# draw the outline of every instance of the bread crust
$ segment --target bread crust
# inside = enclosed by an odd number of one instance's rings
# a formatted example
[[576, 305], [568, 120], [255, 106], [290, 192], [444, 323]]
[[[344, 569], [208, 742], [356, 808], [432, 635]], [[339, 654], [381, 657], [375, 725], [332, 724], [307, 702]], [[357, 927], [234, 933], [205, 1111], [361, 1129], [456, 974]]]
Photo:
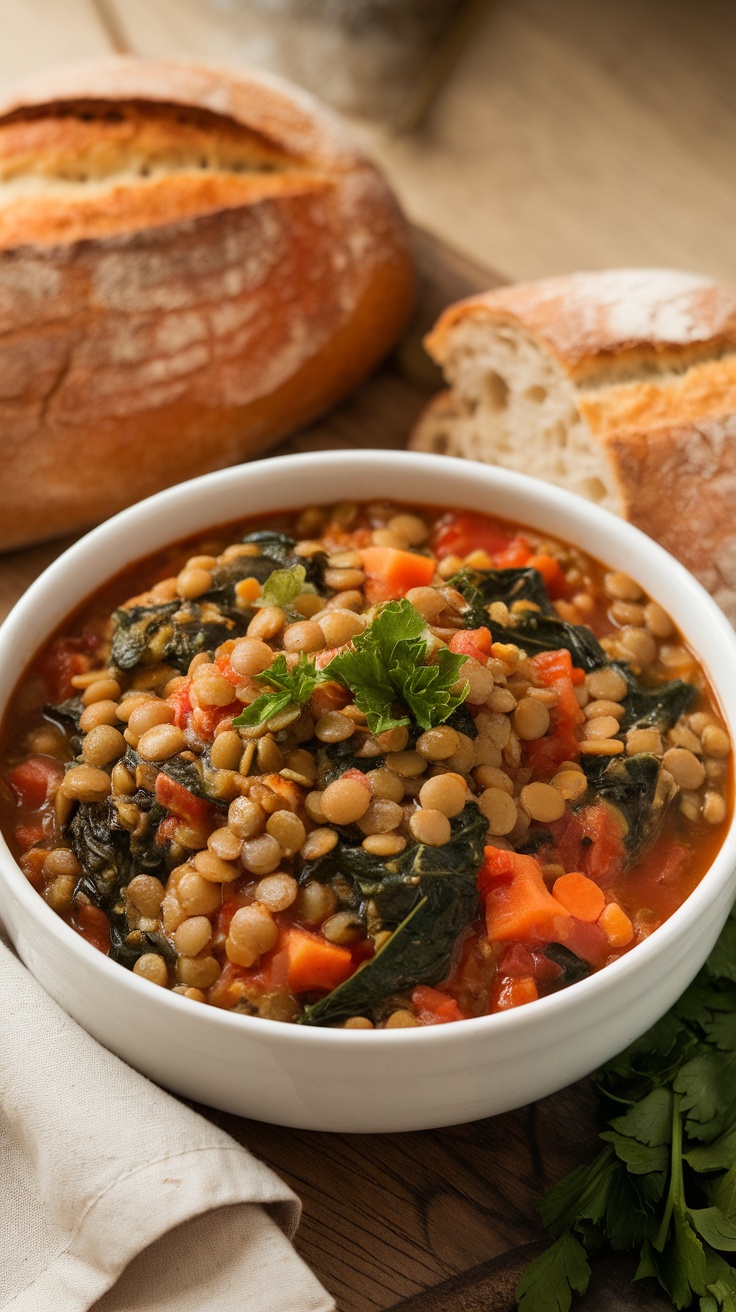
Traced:
[[598, 272], [579, 273], [500, 288], [456, 303], [446, 310], [426, 339], [427, 350], [440, 365], [445, 363], [451, 350], [453, 328], [465, 317], [496, 324], [506, 321], [521, 326], [556, 359], [569, 378], [582, 385], [604, 384], [647, 369], [659, 371], [683, 369], [691, 362], [736, 349], [736, 291], [704, 276], [668, 269], [617, 269]]
[[[268, 79], [187, 63], [115, 59], [45, 78], [0, 105], [0, 176], [13, 191], [12, 204], [0, 208], [0, 417], [3, 463], [0, 491], [0, 547], [10, 547], [80, 528], [163, 486], [252, 455], [318, 415], [365, 376], [398, 335], [410, 309], [413, 281], [407, 227], [387, 184], [332, 118], [309, 99]], [[73, 159], [83, 160], [88, 178], [68, 185], [57, 173]], [[110, 133], [89, 133], [84, 113], [112, 115]], [[204, 143], [212, 153], [211, 167], [200, 172], [191, 162]], [[129, 159], [154, 161], [147, 174], [130, 169]], [[23, 243], [17, 240], [19, 216], [25, 219]]]
[[[427, 347], [452, 382], [462, 372], [464, 386], [438, 395], [421, 416], [411, 440], [413, 447], [464, 454], [468, 424], [475, 424], [474, 455], [482, 445], [483, 420], [467, 408], [476, 374], [462, 355], [462, 330], [471, 324], [501, 332], [511, 324], [558, 364], [571, 407], [583, 421], [600, 456], [620, 513], [666, 547], [700, 579], [736, 624], [736, 534], [732, 523], [736, 492], [736, 291], [698, 275], [658, 270], [615, 270], [597, 274], [580, 274], [488, 292], [448, 307], [427, 339]], [[534, 445], [533, 425], [523, 434], [527, 456]]]

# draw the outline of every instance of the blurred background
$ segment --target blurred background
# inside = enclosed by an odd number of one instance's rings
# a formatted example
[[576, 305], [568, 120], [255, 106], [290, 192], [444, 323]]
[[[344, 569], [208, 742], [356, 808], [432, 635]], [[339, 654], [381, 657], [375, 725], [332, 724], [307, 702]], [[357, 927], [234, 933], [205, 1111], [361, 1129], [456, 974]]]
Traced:
[[555, 0], [223, 0], [0, 0], [0, 92], [55, 63], [77, 60], [114, 49], [147, 55], [178, 55], [249, 63], [283, 73], [323, 94], [353, 120], [367, 145], [383, 165], [413, 219], [509, 279], [534, 277], [581, 268], [628, 264], [680, 265], [736, 280], [736, 80], [733, 75], [736, 40], [736, 6], [724, 0]]

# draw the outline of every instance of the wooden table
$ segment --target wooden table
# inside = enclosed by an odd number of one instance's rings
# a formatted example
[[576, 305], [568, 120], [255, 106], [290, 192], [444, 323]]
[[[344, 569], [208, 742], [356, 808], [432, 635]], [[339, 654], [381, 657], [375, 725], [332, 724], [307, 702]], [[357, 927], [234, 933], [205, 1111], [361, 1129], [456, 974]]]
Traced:
[[[515, 1285], [524, 1266], [545, 1245], [533, 1202], [540, 1192], [594, 1152], [593, 1097], [587, 1081], [534, 1105], [507, 1115], [440, 1131], [378, 1136], [342, 1136], [291, 1130], [259, 1124], [201, 1107], [197, 1109], [270, 1164], [304, 1200], [304, 1219], [296, 1242], [300, 1252], [338, 1302], [339, 1312], [511, 1312]], [[420, 349], [420, 337], [448, 301], [500, 281], [496, 276], [417, 231], [416, 247], [420, 278], [420, 297], [415, 323], [391, 360], [368, 382], [324, 420], [285, 444], [280, 451], [366, 446], [401, 447], [413, 420], [438, 381]], [[668, 1308], [653, 1288], [629, 1287], [633, 1268], [620, 1259], [599, 1265], [593, 1289], [579, 1305], [581, 1312]], [[4, 556], [0, 563], [0, 616], [61, 547], [59, 542]]]

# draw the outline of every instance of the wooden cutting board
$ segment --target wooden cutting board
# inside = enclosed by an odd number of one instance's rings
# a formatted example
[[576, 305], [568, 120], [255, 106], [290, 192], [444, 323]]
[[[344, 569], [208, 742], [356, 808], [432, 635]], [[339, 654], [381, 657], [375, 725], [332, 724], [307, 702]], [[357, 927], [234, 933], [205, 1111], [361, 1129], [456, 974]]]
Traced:
[[[529, 1260], [544, 1247], [543, 1231], [534, 1211], [534, 1200], [549, 1185], [596, 1152], [592, 1091], [587, 1080], [518, 1112], [443, 1130], [396, 1135], [340, 1136], [273, 1127], [204, 1108], [196, 1109], [270, 1164], [300, 1195], [305, 1210], [296, 1246], [344, 1312], [512, 1312], [516, 1281]], [[441, 381], [421, 349], [421, 337], [448, 302], [504, 281], [418, 230], [415, 242], [420, 283], [416, 317], [406, 337], [385, 366], [324, 420], [284, 444], [277, 452], [368, 447], [389, 449], [404, 446], [415, 416]], [[634, 1266], [617, 1257], [596, 1265], [592, 1288], [578, 1306], [581, 1312], [628, 1312], [670, 1308], [652, 1285], [630, 1286]], [[0, 619], [34, 578], [68, 543], [68, 539], [0, 557]]]

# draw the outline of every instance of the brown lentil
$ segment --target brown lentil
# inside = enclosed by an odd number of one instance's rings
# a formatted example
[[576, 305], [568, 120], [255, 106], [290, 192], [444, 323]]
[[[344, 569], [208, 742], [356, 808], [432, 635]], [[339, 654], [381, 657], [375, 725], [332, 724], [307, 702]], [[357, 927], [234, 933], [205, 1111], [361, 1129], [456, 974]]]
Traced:
[[657, 639], [668, 639], [674, 634], [674, 626], [670, 618], [658, 603], [651, 601], [644, 606], [644, 617], [647, 628]]
[[333, 830], [326, 827], [318, 827], [311, 831], [307, 836], [301, 848], [301, 854], [304, 860], [310, 861], [318, 859], [325, 855], [337, 845], [339, 835]]
[[97, 702], [117, 701], [121, 694], [120, 685], [116, 679], [110, 678], [99, 678], [86, 687], [81, 698], [83, 705], [88, 707]]
[[238, 837], [245, 839], [253, 838], [261, 832], [265, 826], [266, 820], [266, 813], [260, 805], [246, 797], [239, 797], [232, 801], [228, 809], [228, 825]]
[[[428, 761], [415, 750], [391, 752], [386, 757], [385, 766], [403, 779], [417, 778], [426, 771]], [[453, 758], [448, 758], [450, 762]]]
[[584, 715], [586, 719], [593, 719], [604, 716], [608, 717], [612, 717], [618, 721], [622, 720], [625, 715], [625, 709], [620, 703], [605, 699], [596, 699], [598, 700], [588, 702], [584, 708]]
[[347, 778], [343, 776], [327, 786], [322, 793], [320, 802], [322, 813], [327, 821], [336, 824], [349, 824], [359, 820], [366, 812], [371, 802], [370, 786], [356, 778]]
[[559, 791], [564, 800], [574, 801], [586, 792], [588, 786], [586, 777], [582, 771], [559, 771], [550, 781], [552, 787]]
[[290, 875], [283, 873], [277, 873], [266, 876], [256, 886], [256, 899], [272, 913], [283, 911], [292, 905], [297, 897], [298, 887], [296, 880]]
[[584, 729], [584, 734], [587, 739], [609, 739], [615, 737], [619, 730], [619, 723], [618, 718], [612, 716], [602, 715], [588, 719]]
[[580, 752], [585, 755], [594, 756], [614, 756], [624, 753], [624, 743], [619, 739], [605, 739], [591, 738], [583, 741], [580, 745]]
[[62, 875], [77, 878], [81, 872], [81, 867], [74, 853], [68, 848], [58, 847], [48, 852], [44, 859], [43, 872], [46, 878], [58, 877]]
[[609, 596], [617, 600], [636, 602], [642, 598], [642, 590], [638, 583], [621, 571], [609, 571], [604, 576], [603, 585], [606, 592]]
[[100, 724], [87, 733], [82, 743], [81, 754], [87, 765], [101, 767], [119, 758], [126, 751], [126, 744], [122, 734], [119, 730], [110, 725]]
[[431, 762], [443, 761], [452, 756], [459, 746], [459, 734], [450, 726], [444, 724], [424, 732], [418, 739], [415, 747], [419, 754]]
[[407, 1009], [397, 1009], [389, 1015], [385, 1022], [384, 1028], [386, 1029], [418, 1027], [419, 1022], [412, 1012]]
[[388, 799], [395, 802], [401, 802], [404, 795], [404, 784], [400, 776], [388, 769], [381, 768], [367, 772], [366, 776], [373, 796]]
[[328, 917], [322, 924], [321, 928], [323, 936], [329, 941], [337, 945], [346, 945], [356, 940], [362, 933], [362, 925], [353, 912], [349, 911], [342, 911]]
[[524, 741], [532, 741], [543, 737], [549, 728], [550, 722], [550, 716], [546, 706], [531, 697], [524, 697], [517, 705], [513, 715], [513, 727], [519, 738]]
[[365, 835], [390, 832], [398, 827], [403, 819], [403, 809], [398, 803], [386, 798], [374, 798], [365, 813], [358, 822], [358, 826]]
[[179, 574], [176, 580], [177, 592], [183, 599], [193, 599], [208, 591], [212, 585], [212, 578], [209, 570], [197, 567], [186, 566]]
[[182, 730], [171, 724], [158, 724], [149, 729], [138, 739], [137, 748], [138, 754], [146, 761], [158, 761], [167, 760], [176, 755], [186, 747], [186, 741]]
[[703, 729], [701, 737], [703, 750], [713, 757], [724, 758], [728, 756], [731, 749], [730, 740], [726, 732], [716, 724], [708, 724]]
[[192, 957], [196, 956], [209, 944], [212, 934], [212, 926], [206, 916], [198, 916], [189, 918], [181, 923], [174, 933], [173, 937], [174, 945], [180, 954]]
[[337, 904], [337, 899], [332, 889], [316, 880], [312, 880], [300, 887], [294, 906], [295, 912], [299, 920], [308, 925], [315, 925], [320, 923], [333, 912]]
[[265, 642], [275, 638], [282, 629], [285, 622], [285, 613], [281, 608], [273, 606], [267, 606], [261, 608], [249, 623], [247, 629], [247, 637], [255, 639], [259, 639]]
[[461, 775], [453, 773], [441, 773], [430, 778], [423, 783], [419, 793], [419, 800], [422, 807], [438, 811], [448, 818], [458, 815], [464, 808], [467, 798], [467, 784]]
[[521, 789], [520, 798], [521, 803], [530, 818], [537, 821], [548, 823], [561, 818], [565, 811], [565, 800], [560, 791], [551, 785], [540, 782], [533, 782], [526, 785]]
[[280, 845], [285, 855], [291, 856], [300, 850], [306, 838], [306, 830], [304, 824], [297, 814], [284, 810], [279, 810], [269, 817], [266, 826], [266, 832], [274, 838]]
[[232, 918], [226, 943], [226, 952], [229, 959], [237, 964], [247, 967], [253, 964], [263, 953], [268, 951], [275, 945], [278, 935], [278, 928], [267, 908], [257, 904], [238, 908]]
[[87, 765], [80, 765], [72, 768], [67, 771], [59, 789], [68, 797], [81, 802], [95, 802], [104, 800], [109, 794], [111, 790], [111, 778], [105, 771], [99, 768]]
[[626, 752], [630, 755], [642, 753], [649, 753], [659, 756], [663, 754], [663, 747], [660, 733], [656, 728], [632, 729], [626, 735]]
[[513, 799], [506, 790], [495, 786], [489, 786], [478, 796], [478, 805], [488, 821], [489, 832], [493, 835], [504, 836], [512, 831], [517, 821], [517, 806]]
[[80, 728], [84, 733], [88, 733], [93, 729], [103, 725], [115, 726], [118, 722], [118, 705], [114, 699], [102, 699], [86, 707], [82, 713], [79, 720]]
[[129, 901], [146, 917], [154, 918], [158, 915], [165, 892], [163, 885], [159, 879], [153, 876], [141, 874], [134, 877], [127, 886], [127, 896]]
[[362, 845], [363, 849], [373, 855], [381, 857], [391, 857], [397, 855], [406, 848], [406, 839], [400, 835], [392, 833], [380, 834], [367, 835], [363, 840]]
[[176, 976], [179, 983], [198, 989], [208, 989], [218, 980], [221, 970], [218, 960], [210, 955], [195, 957], [187, 957], [183, 956], [178, 959], [176, 967]]
[[702, 762], [690, 751], [684, 748], [674, 747], [665, 752], [663, 758], [663, 764], [680, 788], [687, 790], [694, 790], [699, 788], [705, 779], [705, 770]]
[[323, 638], [323, 646], [338, 647], [347, 643], [365, 628], [365, 620], [350, 609], [337, 607], [321, 612], [317, 621], [322, 632]]
[[[176, 890], [176, 900], [182, 912], [180, 923], [184, 916], [210, 915], [218, 909], [221, 903], [220, 884], [206, 879], [194, 868], [190, 868], [180, 877]], [[167, 890], [165, 902], [170, 896]]]
[[374, 1026], [372, 1021], [366, 1017], [357, 1016], [349, 1018], [343, 1022], [342, 1028], [352, 1030], [373, 1030]]
[[168, 982], [168, 971], [165, 961], [158, 953], [144, 953], [137, 959], [133, 967], [133, 973], [140, 977], [160, 986], [166, 986]]
[[315, 736], [322, 742], [330, 743], [343, 741], [352, 736], [356, 727], [351, 720], [337, 711], [329, 711], [320, 717], [315, 726]]
[[627, 684], [622, 675], [616, 670], [608, 666], [604, 666], [591, 672], [586, 675], [586, 687], [591, 697], [595, 699], [603, 699], [618, 702], [623, 700], [627, 692]]
[[226, 862], [232, 862], [237, 861], [241, 854], [242, 848], [242, 839], [228, 826], [224, 826], [217, 829], [210, 834], [207, 840], [208, 849], [217, 857]]
[[283, 853], [280, 843], [270, 834], [265, 833], [260, 836], [244, 840], [241, 857], [244, 868], [257, 876], [273, 873], [281, 862]]
[[441, 846], [448, 842], [451, 836], [451, 830], [449, 819], [441, 811], [431, 808], [421, 808], [412, 814], [409, 823], [409, 827], [412, 837], [418, 842], [431, 846]]

